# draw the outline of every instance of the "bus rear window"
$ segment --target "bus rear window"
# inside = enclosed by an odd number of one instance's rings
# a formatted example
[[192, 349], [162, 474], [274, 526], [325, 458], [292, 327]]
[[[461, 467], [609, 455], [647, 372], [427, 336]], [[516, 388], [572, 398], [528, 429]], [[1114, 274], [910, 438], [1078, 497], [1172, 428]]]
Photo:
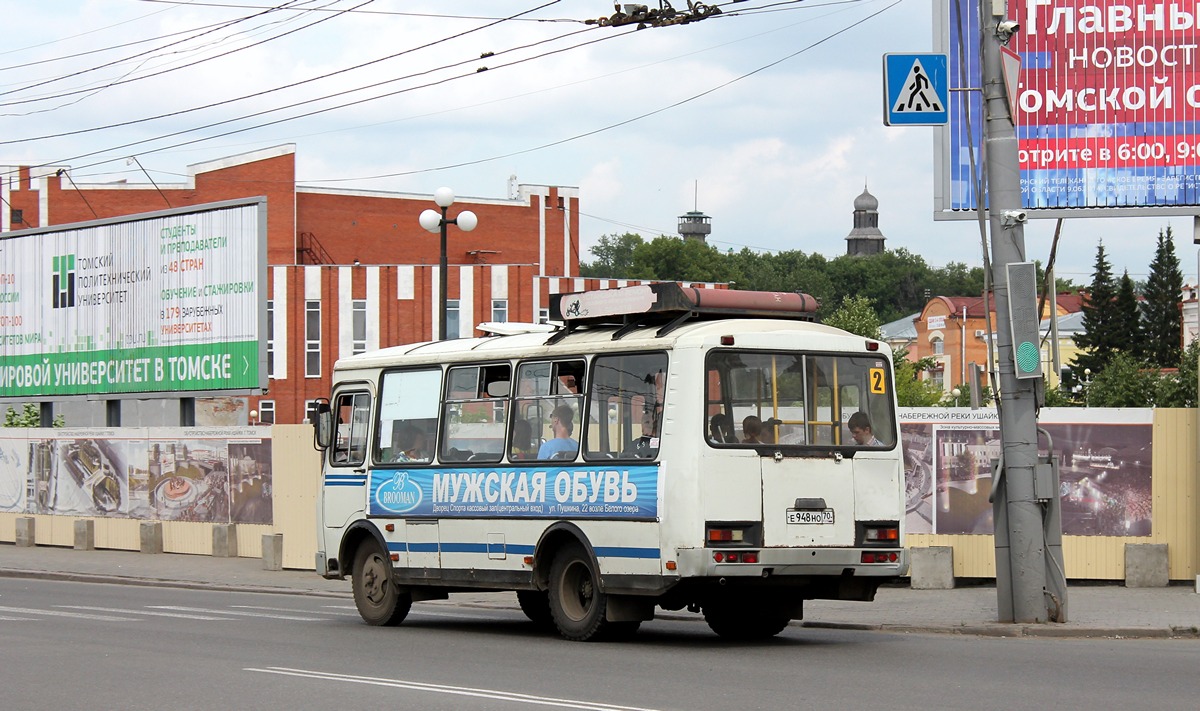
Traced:
[[871, 448], [891, 448], [896, 442], [891, 370], [887, 360], [874, 355], [808, 354], [782, 352], [716, 351], [708, 356], [706, 377], [707, 439], [713, 446], [795, 445], [800, 446], [847, 446]]

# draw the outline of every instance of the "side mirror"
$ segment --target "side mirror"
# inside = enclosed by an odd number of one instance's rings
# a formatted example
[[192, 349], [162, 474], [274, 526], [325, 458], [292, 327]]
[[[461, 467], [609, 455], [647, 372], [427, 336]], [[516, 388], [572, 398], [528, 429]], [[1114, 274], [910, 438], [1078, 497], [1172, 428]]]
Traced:
[[316, 401], [313, 413], [314, 421], [314, 445], [317, 450], [322, 451], [326, 449], [331, 445], [333, 432], [333, 428], [331, 408], [328, 400], [323, 399]]

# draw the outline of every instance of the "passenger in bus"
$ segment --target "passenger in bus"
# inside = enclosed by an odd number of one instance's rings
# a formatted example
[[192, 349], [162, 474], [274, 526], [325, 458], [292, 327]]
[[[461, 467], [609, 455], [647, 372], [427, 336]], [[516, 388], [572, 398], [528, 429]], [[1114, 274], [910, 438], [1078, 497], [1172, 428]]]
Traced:
[[510, 453], [510, 459], [517, 460], [532, 459], [536, 454], [536, 449], [533, 443], [532, 427], [527, 419], [519, 418], [514, 421]]
[[762, 434], [762, 422], [760, 418], [753, 415], [749, 415], [743, 419], [742, 427], [743, 431], [743, 436], [742, 443], [759, 444], [763, 443]]
[[553, 410], [551, 416], [551, 430], [554, 437], [541, 445], [538, 451], [537, 459], [566, 459], [573, 458], [579, 447], [578, 441], [572, 438], [574, 411], [569, 405], [560, 405]]
[[860, 445], [867, 446], [883, 446], [882, 442], [874, 436], [869, 418], [866, 413], [859, 411], [852, 414], [849, 419], [847, 425], [855, 442]]
[[634, 440], [630, 444], [621, 455], [625, 457], [652, 458], [656, 455], [659, 447], [658, 422], [662, 412], [651, 404], [643, 408], [641, 421], [642, 435]]
[[737, 443], [737, 437], [733, 430], [732, 421], [728, 414], [722, 413], [717, 413], [710, 418], [709, 428], [711, 440], [717, 443]]
[[405, 424], [393, 429], [392, 446], [383, 450], [380, 456], [384, 462], [392, 462], [429, 461], [426, 436], [419, 428], [410, 424]]

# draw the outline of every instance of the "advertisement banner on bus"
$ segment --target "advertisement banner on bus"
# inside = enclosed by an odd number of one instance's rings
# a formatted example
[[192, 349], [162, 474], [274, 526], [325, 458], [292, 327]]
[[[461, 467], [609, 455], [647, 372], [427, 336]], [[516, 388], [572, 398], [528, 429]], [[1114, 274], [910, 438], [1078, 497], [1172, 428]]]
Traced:
[[659, 466], [573, 465], [569, 468], [553, 467], [537, 468], [516, 466], [391, 469], [372, 470], [370, 477], [370, 514], [375, 516], [495, 517], [510, 518], [550, 516], [595, 519], [654, 519], [658, 513]]
[[[1125, 213], [1192, 214], [1200, 198], [1200, 77], [1196, 37], [1198, 7], [1181, 3], [1128, 3], [1100, 4], [1078, 0], [1018, 0], [1008, 5], [1008, 17], [1019, 25], [1006, 44], [1021, 60], [1014, 100], [1022, 205], [1034, 216], [1061, 217], [1074, 208], [1119, 208]], [[979, 55], [979, 11], [977, 2], [940, 4], [935, 9], [935, 44], [950, 54], [950, 120], [938, 144], [935, 219], [973, 218], [977, 200], [971, 157], [977, 172], [984, 169], [980, 158], [983, 125]]]

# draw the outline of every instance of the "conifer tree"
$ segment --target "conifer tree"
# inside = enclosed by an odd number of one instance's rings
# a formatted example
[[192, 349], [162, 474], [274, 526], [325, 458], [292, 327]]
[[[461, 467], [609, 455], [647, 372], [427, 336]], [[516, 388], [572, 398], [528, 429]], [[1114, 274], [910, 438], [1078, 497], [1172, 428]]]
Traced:
[[1183, 278], [1179, 261], [1174, 250], [1172, 230], [1168, 227], [1165, 233], [1160, 229], [1155, 254], [1150, 266], [1150, 274], [1144, 290], [1143, 355], [1151, 364], [1164, 368], [1173, 368], [1179, 365], [1182, 349], [1181, 302]]
[[1115, 322], [1113, 305], [1116, 295], [1116, 285], [1112, 275], [1112, 267], [1106, 256], [1102, 240], [1098, 245], [1091, 285], [1082, 305], [1084, 331], [1072, 337], [1080, 350], [1071, 364], [1077, 378], [1086, 368], [1097, 374], [1103, 369], [1119, 346], [1119, 335], [1115, 331]]
[[1142, 358], [1147, 346], [1143, 338], [1140, 310], [1132, 279], [1126, 269], [1119, 283], [1113, 307], [1113, 331], [1121, 342], [1119, 349], [1137, 359]]

